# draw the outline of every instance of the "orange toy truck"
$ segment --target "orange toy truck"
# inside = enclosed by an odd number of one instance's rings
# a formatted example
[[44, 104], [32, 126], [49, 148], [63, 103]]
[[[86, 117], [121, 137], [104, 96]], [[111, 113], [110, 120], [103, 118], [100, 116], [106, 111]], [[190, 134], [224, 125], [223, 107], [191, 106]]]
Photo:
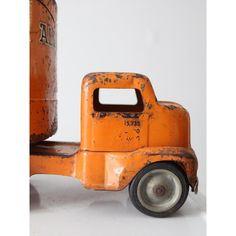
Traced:
[[[198, 184], [197, 173], [197, 159], [191, 147], [190, 140], [190, 120], [188, 112], [179, 104], [157, 100], [149, 79], [144, 75], [133, 73], [92, 73], [85, 76], [82, 83], [81, 104], [81, 143], [43, 141], [36, 143], [31, 143], [30, 154], [30, 169], [31, 175], [38, 174], [52, 174], [70, 176], [79, 179], [84, 186], [91, 189], [116, 191], [121, 190], [129, 186], [129, 192], [130, 198], [136, 208], [145, 214], [156, 217], [163, 217], [168, 216], [178, 210], [184, 203], [188, 195], [189, 187], [196, 193]], [[132, 90], [135, 97], [135, 102], [131, 104], [109, 104], [101, 101], [101, 94], [103, 90], [110, 90], [114, 93], [124, 90]]]

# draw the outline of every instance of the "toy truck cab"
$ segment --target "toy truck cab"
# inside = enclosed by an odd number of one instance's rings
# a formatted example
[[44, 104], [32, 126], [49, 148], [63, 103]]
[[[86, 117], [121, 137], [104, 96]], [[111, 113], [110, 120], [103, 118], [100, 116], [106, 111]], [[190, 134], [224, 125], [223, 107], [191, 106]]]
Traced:
[[[81, 129], [82, 133], [81, 144], [81, 149], [93, 151], [133, 151], [145, 147], [158, 147], [165, 146], [190, 148], [189, 116], [187, 111], [182, 107], [176, 103], [164, 102], [158, 102], [148, 77], [139, 74], [125, 73], [93, 73], [86, 76], [82, 85], [82, 101], [81, 105], [82, 111], [81, 115], [82, 121]], [[102, 104], [99, 100], [99, 89], [130, 89], [134, 89], [137, 97], [137, 103], [133, 105], [121, 104]]]
[[[85, 76], [82, 83], [81, 104], [81, 143], [58, 143], [44, 142], [34, 145], [31, 149], [31, 174], [45, 173], [72, 176], [79, 179], [85, 187], [100, 190], [121, 190], [129, 185], [129, 192], [131, 200], [136, 208], [145, 214], [157, 217], [167, 216], [178, 210], [186, 200], [190, 186], [193, 192], [197, 192], [197, 160], [190, 144], [190, 121], [188, 112], [181, 106], [175, 103], [157, 101], [151, 83], [147, 77], [139, 74], [131, 73], [92, 73]], [[101, 102], [100, 93], [102, 89], [133, 89], [136, 97], [136, 104], [108, 104]]]
[[[149, 108], [153, 102], [155, 104], [155, 96], [149, 83], [147, 78], [143, 76], [134, 74], [96, 73], [98, 74], [90, 74], [85, 77], [82, 87], [82, 101], [81, 105], [82, 109], [82, 123], [81, 128], [82, 134], [81, 145], [81, 149], [93, 151], [110, 151], [125, 152], [137, 150], [139, 148], [148, 146], [148, 128], [149, 118], [151, 113]], [[101, 88], [102, 89], [111, 89], [115, 94], [117, 89], [131, 89], [135, 91], [137, 103], [132, 105], [128, 104], [102, 104], [99, 98]]]

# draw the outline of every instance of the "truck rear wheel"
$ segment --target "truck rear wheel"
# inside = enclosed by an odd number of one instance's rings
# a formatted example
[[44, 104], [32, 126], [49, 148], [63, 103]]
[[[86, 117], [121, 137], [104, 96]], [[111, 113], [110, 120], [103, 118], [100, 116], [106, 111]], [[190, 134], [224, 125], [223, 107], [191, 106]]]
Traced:
[[129, 187], [129, 193], [131, 201], [138, 210], [147, 215], [155, 217], [166, 217], [172, 214], [178, 210], [184, 203], [188, 195], [189, 185], [185, 175], [180, 168], [175, 165], [171, 163], [166, 163], [158, 163], [152, 164], [146, 167], [140, 171], [131, 183]]

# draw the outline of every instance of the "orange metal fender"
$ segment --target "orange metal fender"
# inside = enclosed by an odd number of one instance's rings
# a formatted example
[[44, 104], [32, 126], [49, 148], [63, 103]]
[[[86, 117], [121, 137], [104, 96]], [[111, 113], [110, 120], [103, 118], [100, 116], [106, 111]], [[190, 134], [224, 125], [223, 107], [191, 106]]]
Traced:
[[146, 166], [152, 163], [167, 161], [173, 162], [179, 165], [185, 173], [192, 190], [196, 192], [198, 183], [197, 178], [197, 159], [192, 148], [164, 147], [154, 147], [142, 148], [132, 152], [103, 152], [81, 151], [79, 143], [55, 142], [45, 141], [31, 147], [30, 169], [31, 175], [38, 174], [52, 174], [70, 176], [74, 177], [80, 180], [85, 187], [100, 190], [122, 190], [131, 182], [138, 172]]
[[133, 152], [94, 152], [84, 151], [80, 152], [78, 157], [75, 177], [80, 179], [80, 180], [85, 187], [94, 189], [113, 190], [122, 190], [129, 184], [139, 171], [149, 164], [164, 161], [170, 161], [179, 165], [185, 173], [192, 191], [196, 191], [197, 183], [197, 169], [198, 165], [196, 156], [192, 149], [174, 147], [150, 147], [139, 149]]

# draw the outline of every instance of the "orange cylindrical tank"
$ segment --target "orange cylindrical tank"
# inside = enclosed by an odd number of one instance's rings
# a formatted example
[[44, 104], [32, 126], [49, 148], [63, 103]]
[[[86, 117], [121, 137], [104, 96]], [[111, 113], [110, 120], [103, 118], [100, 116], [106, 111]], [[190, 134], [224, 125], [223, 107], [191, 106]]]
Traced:
[[56, 92], [57, 88], [56, 83], [56, 59], [57, 45], [56, 38], [57, 6], [55, 0], [30, 0], [30, 143], [35, 143], [46, 139], [54, 134], [57, 129], [57, 107]]

